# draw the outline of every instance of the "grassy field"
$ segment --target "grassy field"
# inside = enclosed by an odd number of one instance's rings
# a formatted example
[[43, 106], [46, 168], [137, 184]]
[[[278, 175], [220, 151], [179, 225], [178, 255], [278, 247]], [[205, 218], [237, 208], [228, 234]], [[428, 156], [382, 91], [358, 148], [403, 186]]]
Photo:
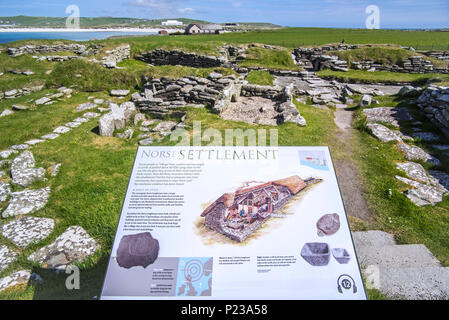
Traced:
[[273, 69], [301, 70], [301, 68], [295, 65], [290, 52], [287, 50], [273, 50], [257, 47], [251, 47], [246, 52], [246, 59], [239, 63], [240, 66], [247, 67], [261, 67]]
[[430, 73], [428, 74], [415, 74], [379, 71], [370, 72], [359, 70], [349, 70], [348, 72], [336, 71], [325, 69], [327, 70], [318, 71], [317, 74], [324, 79], [335, 80], [352, 83], [411, 83], [415, 85], [424, 85], [430, 82], [434, 82], [439, 85], [446, 85], [449, 81], [449, 75], [445, 74]]
[[[310, 46], [334, 43], [340, 43], [344, 39], [346, 44], [394, 44], [402, 46], [410, 46], [420, 50], [449, 50], [449, 32], [427, 31], [376, 30], [356, 29], [337, 29], [315, 28], [286, 28], [288, 29], [256, 31], [243, 33], [232, 33], [217, 35], [203, 35], [159, 37], [148, 37], [130, 38], [130, 42], [137, 48], [144, 51], [158, 46], [161, 47], [174, 43], [187, 49], [192, 49], [196, 46], [200, 47], [200, 44], [207, 47], [207, 43], [233, 43], [237, 44], [260, 43], [282, 46], [291, 49], [302, 46]], [[118, 40], [107, 40], [113, 42]]]

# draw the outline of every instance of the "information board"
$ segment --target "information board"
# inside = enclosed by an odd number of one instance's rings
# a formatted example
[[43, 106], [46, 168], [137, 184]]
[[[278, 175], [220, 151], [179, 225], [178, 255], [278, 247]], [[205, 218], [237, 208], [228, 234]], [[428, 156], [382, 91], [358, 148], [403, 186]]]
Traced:
[[346, 215], [330, 153], [328, 147], [140, 147], [137, 153], [122, 211], [102, 292], [102, 299], [165, 299], [260, 300], [367, 299]]

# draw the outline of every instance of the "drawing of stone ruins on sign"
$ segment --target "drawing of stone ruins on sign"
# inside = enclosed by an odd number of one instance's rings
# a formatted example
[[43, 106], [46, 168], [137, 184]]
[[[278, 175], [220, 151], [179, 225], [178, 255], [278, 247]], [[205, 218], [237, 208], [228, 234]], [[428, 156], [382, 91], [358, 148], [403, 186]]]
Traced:
[[287, 178], [249, 187], [247, 186], [239, 189], [234, 193], [226, 193], [209, 206], [201, 215], [204, 219], [204, 225], [209, 228], [222, 234], [234, 241], [241, 242], [245, 240], [270, 219], [274, 217], [280, 217], [279, 210], [285, 206], [291, 199], [300, 193], [305, 191], [312, 185], [321, 182], [321, 179], [311, 178], [304, 180], [297, 176], [292, 176]]

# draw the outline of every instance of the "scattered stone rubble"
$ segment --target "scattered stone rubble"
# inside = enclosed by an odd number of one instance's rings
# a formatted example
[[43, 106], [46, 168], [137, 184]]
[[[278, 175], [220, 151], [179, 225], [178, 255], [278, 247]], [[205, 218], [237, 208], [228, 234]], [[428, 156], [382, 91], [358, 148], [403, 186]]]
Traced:
[[0, 101], [3, 99], [11, 99], [19, 97], [24, 95], [28, 95], [34, 92], [40, 91], [42, 90], [44, 86], [40, 85], [41, 86], [25, 87], [21, 89], [15, 89], [9, 90], [4, 92], [0, 91]]
[[108, 68], [117, 68], [117, 63], [119, 63], [131, 57], [131, 49], [130, 45], [125, 45], [117, 47], [115, 50], [106, 51], [107, 56], [103, 57], [102, 62], [103, 67]]

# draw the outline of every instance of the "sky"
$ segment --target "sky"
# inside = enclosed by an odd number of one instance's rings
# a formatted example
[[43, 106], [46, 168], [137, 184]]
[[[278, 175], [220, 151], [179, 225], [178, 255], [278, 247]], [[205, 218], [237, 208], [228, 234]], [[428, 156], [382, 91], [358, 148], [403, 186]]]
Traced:
[[58, 17], [67, 16], [66, 9], [69, 5], [78, 5], [81, 17], [96, 17], [101, 16], [145, 18], [149, 19], [172, 18], [179, 18], [183, 17], [218, 22], [269, 22], [284, 26], [307, 27], [330, 27], [365, 28], [368, 15], [365, 10], [370, 5], [375, 5], [379, 8], [380, 28], [449, 28], [449, 0], [299, 0], [77, 0], [0, 0], [0, 16], [9, 16], [22, 15]]

